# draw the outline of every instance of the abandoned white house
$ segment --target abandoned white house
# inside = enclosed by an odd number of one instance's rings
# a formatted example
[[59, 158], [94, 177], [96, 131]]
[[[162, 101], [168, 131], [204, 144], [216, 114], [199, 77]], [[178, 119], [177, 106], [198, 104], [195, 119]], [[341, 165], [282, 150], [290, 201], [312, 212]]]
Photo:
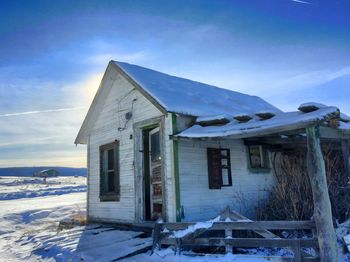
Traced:
[[[184, 221], [205, 220], [214, 216], [228, 205], [249, 217], [254, 214], [257, 201], [265, 197], [267, 191], [274, 183], [269, 146], [280, 147], [291, 146], [297, 141], [305, 139], [305, 128], [315, 123], [324, 124], [320, 130], [321, 137], [336, 138], [348, 138], [349, 128], [349, 118], [339, 112], [338, 108], [314, 104], [304, 104], [299, 111], [285, 113], [258, 97], [244, 94], [173, 76], [127, 63], [110, 61], [96, 95], [76, 139], [75, 144], [87, 144], [88, 164], [88, 218], [93, 221], [138, 222], [153, 220], [160, 217], [167, 221]], [[335, 125], [328, 124], [334, 119], [338, 120]]]

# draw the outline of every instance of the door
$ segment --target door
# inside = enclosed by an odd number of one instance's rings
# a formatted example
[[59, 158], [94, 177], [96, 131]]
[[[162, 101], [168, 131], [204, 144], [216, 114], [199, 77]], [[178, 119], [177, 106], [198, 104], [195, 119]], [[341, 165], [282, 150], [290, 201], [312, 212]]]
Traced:
[[160, 131], [159, 127], [154, 129], [150, 130], [149, 135], [149, 156], [150, 190], [149, 189], [150, 197], [150, 210], [151, 220], [156, 220], [163, 217], [163, 200], [162, 165], [161, 155], [160, 140]]

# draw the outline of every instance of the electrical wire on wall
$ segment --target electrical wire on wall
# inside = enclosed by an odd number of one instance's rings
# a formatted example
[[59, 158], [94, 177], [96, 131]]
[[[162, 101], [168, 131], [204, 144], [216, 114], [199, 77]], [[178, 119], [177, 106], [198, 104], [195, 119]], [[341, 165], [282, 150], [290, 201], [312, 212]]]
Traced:
[[[116, 112], [118, 116], [118, 126], [117, 130], [120, 132], [126, 129], [127, 127], [128, 122], [132, 119], [133, 115], [134, 104], [137, 100], [137, 98], [134, 98], [131, 103], [131, 107], [122, 109], [121, 107], [123, 100], [133, 93], [134, 90], [135, 92], [135, 89], [132, 89], [122, 97], [119, 99], [117, 101], [118, 106], [117, 107], [117, 112]], [[122, 112], [127, 112], [124, 114], [122, 114]]]
[[[134, 88], [128, 92], [122, 97], [116, 100], [117, 102], [117, 109], [116, 113], [117, 117], [117, 130], [119, 134], [118, 137], [122, 137], [121, 136], [122, 131], [126, 130], [127, 126], [130, 121], [131, 120], [133, 124], [133, 121], [134, 105], [137, 100], [136, 95], [134, 92], [136, 89]], [[122, 104], [124, 100], [134, 93], [134, 97], [131, 102], [131, 106], [127, 108], [122, 108]], [[121, 164], [122, 163], [127, 159], [129, 158], [132, 153], [133, 155], [133, 150], [131, 149], [126, 152], [124, 156], [121, 160]], [[132, 139], [132, 135], [130, 135], [130, 139]], [[126, 104], [130, 106], [130, 103]]]

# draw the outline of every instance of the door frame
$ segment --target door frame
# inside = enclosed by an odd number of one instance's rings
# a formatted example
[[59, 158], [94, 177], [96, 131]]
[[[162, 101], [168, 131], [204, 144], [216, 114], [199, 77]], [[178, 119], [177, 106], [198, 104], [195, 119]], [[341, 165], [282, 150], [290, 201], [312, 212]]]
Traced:
[[149, 129], [159, 127], [160, 137], [160, 149], [162, 165], [161, 167], [162, 177], [162, 186], [163, 190], [162, 194], [163, 202], [163, 219], [167, 219], [167, 215], [166, 198], [167, 191], [165, 187], [165, 183], [164, 178], [165, 177], [164, 170], [165, 157], [164, 154], [164, 116], [161, 116], [138, 122], [133, 124], [134, 136], [134, 173], [135, 203], [135, 221], [138, 222], [150, 221], [145, 219], [144, 212], [145, 201], [144, 196], [144, 179], [143, 175], [144, 173], [143, 144], [143, 131]]

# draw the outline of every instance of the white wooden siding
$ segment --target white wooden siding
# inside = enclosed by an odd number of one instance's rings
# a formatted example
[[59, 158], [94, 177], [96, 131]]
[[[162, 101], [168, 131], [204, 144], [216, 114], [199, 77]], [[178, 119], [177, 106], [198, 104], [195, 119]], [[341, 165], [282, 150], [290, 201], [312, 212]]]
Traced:
[[[245, 215], [254, 219], [255, 209], [258, 201], [266, 197], [266, 189], [270, 188], [274, 181], [272, 173], [250, 173], [247, 164], [247, 152], [242, 140], [236, 140], [216, 142], [212, 141], [208, 142], [200, 141], [187, 141], [183, 140], [179, 142], [179, 164], [181, 205], [183, 206], [185, 217], [182, 221], [197, 221], [210, 219], [214, 217], [228, 205], [232, 208]], [[232, 183], [232, 187], [223, 187], [220, 189], [209, 189], [207, 163], [207, 147], [220, 148], [218, 147], [230, 149], [231, 165]]]
[[[110, 90], [107, 94], [102, 110], [98, 116], [90, 133], [89, 156], [90, 157], [89, 166], [88, 193], [89, 218], [93, 220], [114, 221], [135, 221], [135, 187], [134, 180], [135, 176], [134, 171], [134, 135], [133, 124], [142, 121], [152, 118], [161, 116], [163, 114], [132, 85], [114, 70], [111, 70], [111, 76], [106, 84], [111, 86]], [[101, 202], [99, 198], [99, 146], [112, 142], [115, 140], [120, 140], [120, 202]], [[125, 115], [128, 111], [132, 111], [133, 115], [130, 121], [125, 125]], [[124, 130], [118, 131], [118, 128], [122, 128], [125, 126]]]

